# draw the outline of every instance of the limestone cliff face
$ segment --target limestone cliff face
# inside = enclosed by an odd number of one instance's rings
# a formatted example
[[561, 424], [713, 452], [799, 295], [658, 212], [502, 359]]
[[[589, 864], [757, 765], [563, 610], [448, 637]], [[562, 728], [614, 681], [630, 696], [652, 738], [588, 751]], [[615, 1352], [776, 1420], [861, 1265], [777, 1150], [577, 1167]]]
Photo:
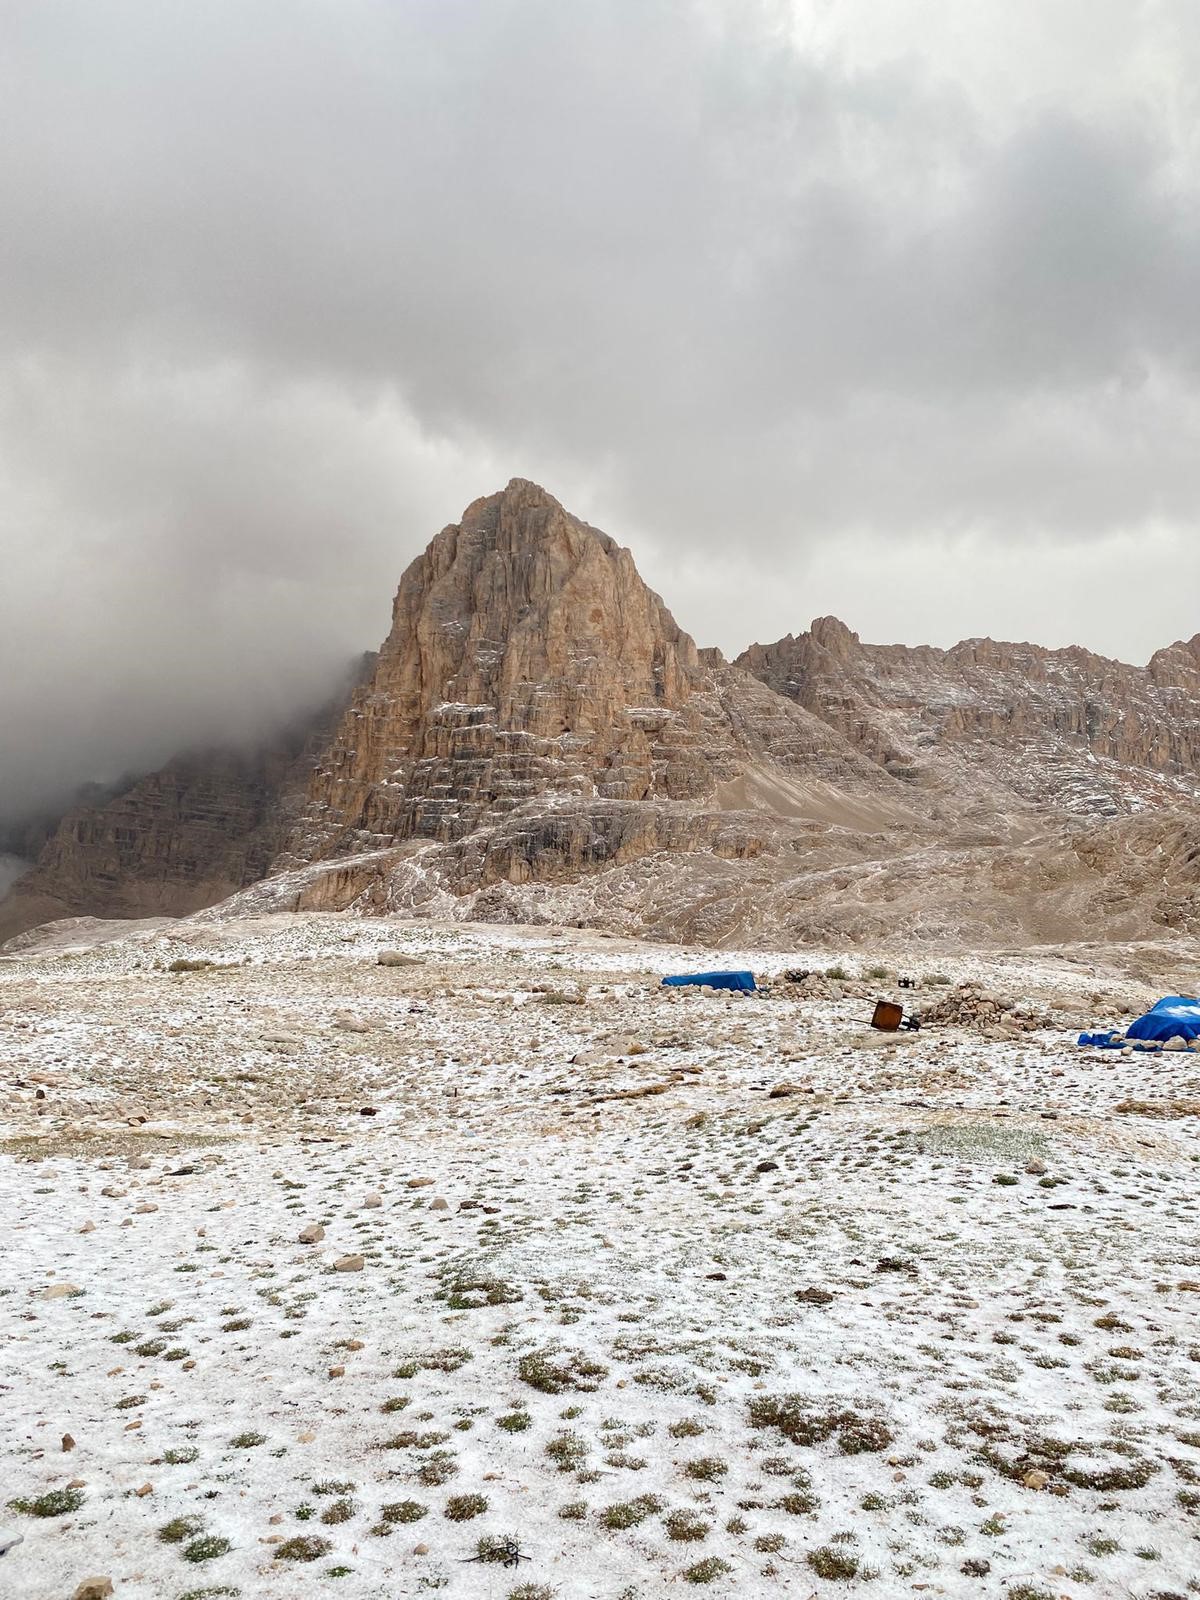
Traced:
[[821, 618], [805, 633], [746, 650], [737, 663], [829, 723], [885, 769], [910, 782], [962, 792], [990, 784], [995, 791], [1068, 812], [1114, 815], [1173, 799], [1200, 797], [1200, 638], [1159, 651], [1145, 669], [1106, 659], [1078, 647], [1055, 650], [975, 638], [949, 648], [866, 645], [836, 618]]
[[697, 648], [640, 578], [628, 550], [567, 513], [544, 489], [516, 479], [504, 491], [470, 505], [459, 524], [445, 528], [404, 574], [394, 603], [392, 628], [372, 676], [358, 691], [311, 783], [309, 804], [279, 864], [283, 866], [414, 839], [453, 842], [537, 810], [542, 819], [509, 829], [483, 856], [485, 875], [534, 875], [554, 862], [562, 871], [586, 869], [597, 852], [609, 860], [618, 846], [634, 852], [665, 831], [681, 843], [682, 821], [668, 825], [628, 808], [710, 800], [753, 757], [806, 761], [875, 786], [881, 777], [825, 725]]

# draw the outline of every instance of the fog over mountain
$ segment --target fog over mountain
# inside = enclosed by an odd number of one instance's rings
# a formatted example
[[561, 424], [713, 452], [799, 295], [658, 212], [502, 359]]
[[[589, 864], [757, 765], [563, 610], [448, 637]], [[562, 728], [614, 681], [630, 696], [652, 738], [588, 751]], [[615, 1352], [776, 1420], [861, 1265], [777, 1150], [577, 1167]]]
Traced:
[[208, 740], [249, 738], [322, 696], [346, 660], [382, 639], [399, 572], [465, 504], [517, 475], [535, 478], [628, 545], [689, 632], [732, 653], [836, 612], [868, 639], [945, 644], [973, 633], [1079, 644], [1133, 661], [1198, 630], [1200, 346], [1193, 296], [1200, 277], [1200, 27], [1191, 0], [1044, 0], [1039, 4], [840, 0], [221, 0], [180, 8], [149, 0], [9, 0], [0, 17], [0, 201], [0, 817]]

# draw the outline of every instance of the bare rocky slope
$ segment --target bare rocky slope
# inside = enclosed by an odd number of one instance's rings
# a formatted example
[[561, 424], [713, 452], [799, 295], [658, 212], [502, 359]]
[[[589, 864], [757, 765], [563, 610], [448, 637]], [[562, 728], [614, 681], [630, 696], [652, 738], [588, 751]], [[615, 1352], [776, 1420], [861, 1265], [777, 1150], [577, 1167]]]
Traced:
[[962, 796], [973, 790], [1002, 804], [1014, 798], [1043, 808], [1086, 816], [1117, 816], [1148, 807], [1200, 799], [1200, 636], [1158, 651], [1145, 668], [1130, 666], [1075, 647], [1059, 650], [980, 639], [965, 640], [951, 648], [864, 645], [841, 621], [828, 617], [816, 620], [808, 632], [767, 645], [751, 645], [737, 664], [842, 732], [855, 746], [902, 781]]
[[105, 805], [73, 811], [47, 839], [37, 866], [0, 906], [2, 933], [54, 916], [186, 914], [234, 896], [215, 916], [276, 909], [361, 910], [459, 919], [567, 922], [653, 937], [711, 943], [904, 938], [969, 944], [1052, 943], [1095, 937], [1135, 939], [1200, 930], [1200, 638], [1159, 651], [1144, 670], [1074, 650], [968, 641], [949, 650], [866, 645], [834, 618], [726, 664], [718, 651], [699, 650], [640, 578], [628, 550], [569, 514], [539, 486], [516, 479], [443, 530], [402, 576], [388, 638], [342, 711], [288, 746], [251, 758], [187, 758], [143, 779]]

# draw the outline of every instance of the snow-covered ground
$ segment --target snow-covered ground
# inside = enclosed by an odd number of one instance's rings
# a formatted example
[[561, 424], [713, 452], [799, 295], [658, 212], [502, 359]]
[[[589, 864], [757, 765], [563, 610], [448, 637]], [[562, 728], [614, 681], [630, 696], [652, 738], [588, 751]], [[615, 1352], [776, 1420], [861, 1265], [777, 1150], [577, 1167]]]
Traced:
[[[310, 916], [151, 928], [112, 943], [0, 961], [0, 1449], [6, 1468], [0, 1527], [0, 1594], [68, 1600], [83, 1578], [108, 1577], [119, 1600], [457, 1595], [467, 1600], [638, 1600], [690, 1592], [713, 1595], [1175, 1596], [1200, 1593], [1200, 1056], [1081, 1052], [1074, 1036], [1159, 996], [1099, 953], [920, 960], [912, 976], [976, 980], [1044, 1007], [1053, 1027], [880, 1036], [865, 1027], [874, 994], [894, 992], [856, 955], [843, 999], [803, 1000], [783, 978], [748, 999], [660, 989], [662, 973], [712, 965], [712, 956], [557, 930], [442, 926]], [[832, 952], [721, 955], [765, 973], [840, 962]], [[941, 983], [895, 996], [921, 1010], [947, 991]], [[380, 950], [408, 953], [412, 964], [380, 966]]]

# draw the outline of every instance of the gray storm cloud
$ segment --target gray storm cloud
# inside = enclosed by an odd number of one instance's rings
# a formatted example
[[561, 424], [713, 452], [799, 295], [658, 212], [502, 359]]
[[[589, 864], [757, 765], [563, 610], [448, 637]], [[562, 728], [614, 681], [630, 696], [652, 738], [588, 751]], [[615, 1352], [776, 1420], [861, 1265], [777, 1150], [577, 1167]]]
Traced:
[[835, 610], [868, 637], [943, 642], [978, 633], [1080, 643], [1134, 660], [1198, 627], [1200, 451], [1199, 19], [1187, 3], [893, 4], [695, 0], [429, 0], [8, 0], [0, 16], [0, 541], [0, 815], [207, 739], [246, 737], [321, 694], [342, 661], [381, 638], [396, 577], [413, 553], [469, 500], [516, 475], [533, 476], [624, 542], [691, 632], [734, 651]]

